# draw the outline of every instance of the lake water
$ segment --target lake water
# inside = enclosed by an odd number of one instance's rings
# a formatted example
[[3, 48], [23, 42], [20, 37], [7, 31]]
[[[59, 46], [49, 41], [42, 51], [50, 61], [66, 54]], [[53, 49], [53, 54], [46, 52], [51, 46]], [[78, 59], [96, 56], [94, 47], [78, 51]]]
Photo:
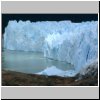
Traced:
[[44, 57], [42, 53], [31, 52], [15, 51], [8, 50], [4, 50], [2, 53], [2, 69], [15, 71], [20, 72], [29, 73], [33, 74], [31, 73], [37, 73], [42, 71], [48, 67], [55, 66], [60, 69], [64, 71], [66, 70], [73, 69], [73, 66], [71, 64], [64, 62], [57, 61], [49, 59]]

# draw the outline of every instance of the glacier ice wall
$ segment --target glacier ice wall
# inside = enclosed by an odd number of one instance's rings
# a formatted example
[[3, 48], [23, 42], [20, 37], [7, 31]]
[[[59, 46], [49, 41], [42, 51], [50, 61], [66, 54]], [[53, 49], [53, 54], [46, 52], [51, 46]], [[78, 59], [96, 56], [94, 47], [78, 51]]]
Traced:
[[11, 50], [17, 50], [32, 51], [44, 52], [44, 41], [47, 36], [47, 35], [52, 34], [58, 32], [56, 33], [60, 33], [64, 31], [64, 27], [66, 23], [67, 25], [71, 22], [69, 21], [65, 22], [67, 21], [55, 22], [57, 21], [49, 21], [35, 22], [25, 21], [21, 21], [17, 22], [16, 20], [13, 21], [9, 21], [8, 25], [5, 29], [4, 38], [4, 48]]
[[[24, 22], [22, 21], [16, 22], [18, 21], [9, 21], [8, 25], [5, 30], [4, 39], [4, 48], [11, 50], [17, 50], [32, 51], [37, 51], [41, 52], [43, 48], [44, 35], [45, 37], [46, 35], [45, 21], [44, 23], [36, 22], [38, 23], [32, 23], [29, 21]], [[44, 27], [44, 31], [43, 29]]]
[[52, 59], [61, 61], [65, 61], [74, 65], [78, 70], [86, 64], [90, 62], [91, 62], [91, 60], [97, 59], [98, 53], [98, 21], [90, 21], [78, 23], [73, 23], [70, 21], [58, 21], [60, 22], [54, 21], [48, 21], [36, 22], [24, 21], [20, 21], [18, 22], [14, 20], [15, 21], [9, 21], [8, 25], [5, 29], [4, 38], [4, 48], [11, 50], [21, 50], [28, 51], [43, 52], [45, 57], [51, 58]]
[[64, 61], [68, 62], [72, 64], [76, 67], [76, 70], [80, 70], [81, 67], [83, 67], [89, 63], [97, 58], [98, 54], [98, 28], [97, 21], [95, 22], [91, 22], [75, 23], [70, 23], [64, 27], [65, 29], [66, 30], [61, 33], [63, 34], [57, 33], [49, 34], [45, 39], [45, 48], [47, 49], [44, 49], [44, 54], [46, 57], [62, 61]]

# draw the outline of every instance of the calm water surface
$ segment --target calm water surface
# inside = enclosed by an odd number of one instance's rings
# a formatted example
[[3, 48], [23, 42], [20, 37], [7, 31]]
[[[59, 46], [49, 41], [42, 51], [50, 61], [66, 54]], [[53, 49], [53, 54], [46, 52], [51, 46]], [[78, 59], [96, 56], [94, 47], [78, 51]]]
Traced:
[[68, 70], [73, 68], [73, 66], [68, 63], [64, 62], [57, 61], [53, 60], [43, 57], [43, 54], [41, 53], [31, 52], [15, 51], [8, 50], [4, 50], [2, 53], [2, 68], [6, 70], [10, 70], [19, 72], [30, 73], [32, 74], [33, 73], [41, 72], [42, 71], [46, 68], [48, 67], [55, 66], [60, 69], [63, 70]]

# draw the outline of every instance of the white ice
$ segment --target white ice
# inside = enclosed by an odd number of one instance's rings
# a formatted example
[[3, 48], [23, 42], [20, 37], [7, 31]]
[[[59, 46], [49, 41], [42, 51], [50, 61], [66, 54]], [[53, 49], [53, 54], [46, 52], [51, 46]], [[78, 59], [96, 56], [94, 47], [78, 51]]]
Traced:
[[57, 75], [57, 76], [61, 75], [61, 73], [65, 72], [59, 69], [55, 67], [57, 66], [52, 66], [50, 67], [49, 67], [42, 71], [36, 74], [45, 75], [52, 76], [53, 75]]
[[56, 66], [52, 66], [50, 67], [49, 67], [42, 71], [38, 73], [36, 73], [36, 74], [48, 76], [55, 76], [53, 75], [57, 76], [68, 77], [72, 77], [76, 75], [77, 73], [73, 70], [64, 71], [60, 69], [59, 70]]

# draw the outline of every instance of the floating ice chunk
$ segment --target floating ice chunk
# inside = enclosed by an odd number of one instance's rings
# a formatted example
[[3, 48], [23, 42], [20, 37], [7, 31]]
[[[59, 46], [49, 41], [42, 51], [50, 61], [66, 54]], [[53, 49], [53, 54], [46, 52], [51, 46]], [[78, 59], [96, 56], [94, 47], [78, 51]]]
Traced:
[[59, 69], [55, 66], [52, 66], [47, 68], [41, 72], [40, 72], [36, 74], [45, 75], [51, 76], [55, 75], [60, 76], [61, 74], [61, 73], [65, 72]]
[[44, 75], [51, 76], [55, 76], [68, 77], [72, 77], [76, 75], [77, 74], [75, 70], [71, 70], [65, 71], [59, 69], [55, 66], [50, 66], [52, 67], [49, 67], [42, 71], [38, 73], [35, 74]]

